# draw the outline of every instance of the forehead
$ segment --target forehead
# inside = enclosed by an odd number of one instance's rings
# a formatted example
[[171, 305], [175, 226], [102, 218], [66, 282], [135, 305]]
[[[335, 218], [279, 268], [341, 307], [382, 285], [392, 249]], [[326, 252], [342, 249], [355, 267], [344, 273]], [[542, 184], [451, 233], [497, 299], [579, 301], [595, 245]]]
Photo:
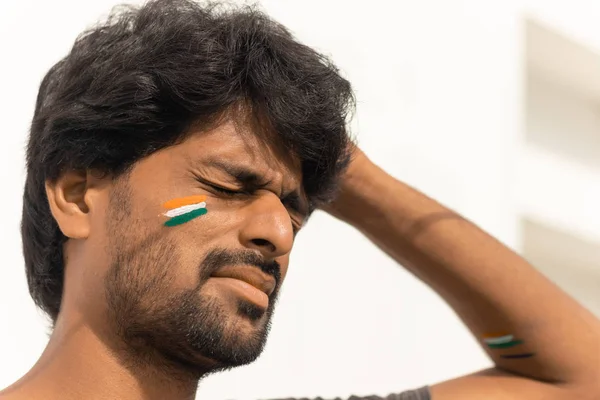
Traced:
[[302, 180], [300, 160], [285, 149], [282, 143], [277, 140], [273, 134], [269, 135], [261, 132], [257, 132], [249, 126], [231, 121], [227, 121], [208, 129], [196, 129], [191, 131], [188, 137], [180, 147], [184, 157], [191, 162], [216, 161], [227, 162], [246, 165], [270, 180], [281, 180], [286, 182], [287, 186], [291, 185], [299, 187]]

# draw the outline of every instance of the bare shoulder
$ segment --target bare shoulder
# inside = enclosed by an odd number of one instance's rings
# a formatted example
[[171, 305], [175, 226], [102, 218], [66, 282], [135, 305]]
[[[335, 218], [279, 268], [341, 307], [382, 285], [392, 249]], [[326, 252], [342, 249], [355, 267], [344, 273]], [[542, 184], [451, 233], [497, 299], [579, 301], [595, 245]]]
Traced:
[[24, 391], [22, 387], [20, 387], [16, 384], [14, 384], [1, 390], [0, 391], [0, 400], [24, 400], [33, 398], [31, 393]]

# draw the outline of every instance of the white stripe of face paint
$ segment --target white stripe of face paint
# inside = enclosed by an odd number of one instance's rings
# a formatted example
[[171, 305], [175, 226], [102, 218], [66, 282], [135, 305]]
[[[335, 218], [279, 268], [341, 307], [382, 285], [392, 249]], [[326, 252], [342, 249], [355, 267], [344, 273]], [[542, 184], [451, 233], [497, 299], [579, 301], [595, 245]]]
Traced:
[[484, 342], [488, 344], [500, 344], [507, 343], [513, 340], [514, 339], [514, 335], [508, 335], [499, 337], [492, 338], [488, 338], [484, 339]]
[[198, 209], [205, 208], [206, 206], [206, 202], [202, 202], [196, 204], [188, 205], [180, 207], [167, 211], [164, 215], [171, 218], [185, 214]]

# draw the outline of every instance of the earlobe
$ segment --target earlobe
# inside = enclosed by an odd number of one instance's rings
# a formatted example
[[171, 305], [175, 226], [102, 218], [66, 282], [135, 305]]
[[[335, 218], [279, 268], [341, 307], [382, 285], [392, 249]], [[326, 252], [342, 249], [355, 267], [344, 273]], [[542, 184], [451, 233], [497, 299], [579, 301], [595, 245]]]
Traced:
[[88, 174], [84, 171], [70, 171], [65, 173], [54, 182], [46, 181], [46, 191], [51, 212], [57, 223], [61, 231], [67, 238], [76, 239], [84, 239], [89, 236], [90, 228], [90, 207], [87, 192], [89, 188], [89, 183]]

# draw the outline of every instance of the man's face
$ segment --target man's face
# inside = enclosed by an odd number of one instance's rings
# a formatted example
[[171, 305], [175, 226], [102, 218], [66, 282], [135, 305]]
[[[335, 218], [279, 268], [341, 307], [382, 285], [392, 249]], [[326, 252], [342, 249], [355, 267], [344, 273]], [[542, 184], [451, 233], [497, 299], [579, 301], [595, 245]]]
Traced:
[[[297, 161], [247, 132], [241, 132], [230, 122], [208, 132], [193, 134], [182, 143], [155, 153], [137, 163], [130, 174], [117, 180], [107, 195], [106, 215], [93, 222], [92, 233], [86, 245], [90, 264], [103, 271], [101, 283], [94, 273], [82, 285], [104, 285], [100, 293], [106, 312], [107, 326], [124, 343], [134, 362], [164, 360], [166, 365], [197, 373], [249, 363], [258, 357], [264, 346], [278, 290], [286, 274], [295, 232], [306, 219], [307, 205], [301, 187], [301, 177]], [[172, 219], [164, 214], [179, 204], [178, 212], [188, 216], [181, 204], [202, 200], [203, 195], [207, 213], [174, 226], [164, 225]], [[171, 201], [169, 209], [163, 207]]]

